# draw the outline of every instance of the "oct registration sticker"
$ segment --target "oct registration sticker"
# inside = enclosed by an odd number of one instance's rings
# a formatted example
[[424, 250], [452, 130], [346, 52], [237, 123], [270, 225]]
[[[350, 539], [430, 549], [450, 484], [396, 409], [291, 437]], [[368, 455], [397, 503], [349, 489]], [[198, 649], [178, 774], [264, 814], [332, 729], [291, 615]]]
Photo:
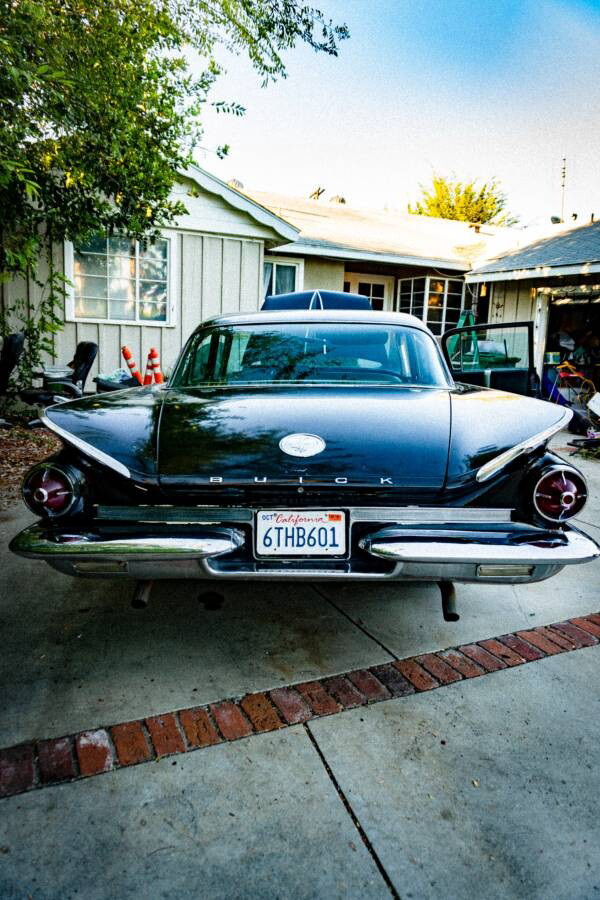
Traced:
[[346, 552], [346, 529], [345, 512], [338, 510], [264, 510], [257, 512], [256, 525], [256, 551], [259, 556], [344, 556]]

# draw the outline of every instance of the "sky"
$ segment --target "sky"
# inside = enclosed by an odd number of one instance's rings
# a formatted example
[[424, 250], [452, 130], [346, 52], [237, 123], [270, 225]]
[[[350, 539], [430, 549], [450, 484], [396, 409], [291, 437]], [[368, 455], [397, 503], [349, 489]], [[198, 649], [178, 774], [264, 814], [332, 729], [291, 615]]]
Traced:
[[[341, 193], [350, 205], [403, 210], [418, 197], [420, 184], [430, 185], [433, 173], [451, 174], [463, 179], [498, 179], [508, 197], [508, 207], [526, 224], [547, 222], [551, 215], [561, 215], [561, 159], [566, 156], [565, 221], [577, 212], [579, 224], [589, 221], [591, 212], [600, 218], [600, 0], [315, 0], [314, 4], [335, 21], [348, 23], [350, 34], [336, 59], [301, 45], [283, 55], [289, 77], [264, 87], [246, 59], [229, 55], [220, 57], [228, 71], [216, 84], [211, 98], [235, 101], [247, 107], [244, 117], [223, 116], [208, 108], [204, 116], [204, 149], [196, 152], [198, 163], [224, 180], [236, 177], [246, 188], [306, 197], [318, 184], [326, 189], [325, 197]], [[210, 149], [224, 143], [231, 145], [230, 155], [221, 162]]]

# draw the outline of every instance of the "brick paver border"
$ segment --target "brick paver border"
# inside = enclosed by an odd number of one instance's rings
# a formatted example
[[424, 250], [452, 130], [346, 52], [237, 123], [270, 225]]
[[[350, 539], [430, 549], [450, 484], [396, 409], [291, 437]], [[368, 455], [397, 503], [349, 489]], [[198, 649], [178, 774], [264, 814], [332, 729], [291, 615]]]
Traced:
[[31, 741], [0, 750], [0, 798], [61, 783], [70, 782], [126, 767], [282, 728], [357, 707], [436, 689], [447, 685], [600, 643], [600, 612], [456, 647], [303, 683], [286, 686], [192, 708], [85, 731], [58, 738]]

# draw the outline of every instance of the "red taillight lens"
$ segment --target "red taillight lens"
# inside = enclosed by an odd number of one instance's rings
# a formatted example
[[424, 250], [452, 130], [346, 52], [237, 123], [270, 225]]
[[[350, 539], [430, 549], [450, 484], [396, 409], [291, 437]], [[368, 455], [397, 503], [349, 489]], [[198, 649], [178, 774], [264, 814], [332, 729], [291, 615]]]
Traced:
[[70, 467], [50, 463], [42, 464], [34, 467], [26, 476], [23, 485], [23, 497], [26, 504], [32, 512], [38, 515], [57, 516], [63, 515], [72, 509], [81, 496], [80, 480]]
[[541, 516], [552, 521], [561, 522], [578, 514], [582, 509], [587, 499], [587, 488], [585, 480], [576, 470], [565, 467], [558, 467], [546, 472], [541, 476], [534, 489], [534, 504], [536, 509]]

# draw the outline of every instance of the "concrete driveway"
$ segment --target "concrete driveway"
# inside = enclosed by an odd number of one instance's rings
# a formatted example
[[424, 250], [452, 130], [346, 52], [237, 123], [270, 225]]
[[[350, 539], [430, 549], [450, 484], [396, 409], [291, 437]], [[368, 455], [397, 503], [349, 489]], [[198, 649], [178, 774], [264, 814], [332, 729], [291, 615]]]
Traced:
[[[436, 585], [312, 586], [237, 584], [225, 588], [221, 605], [201, 596], [206, 586], [176, 582], [159, 584], [146, 611], [131, 610], [132, 586], [113, 582], [70, 580], [37, 563], [26, 564], [5, 552], [8, 538], [29, 519], [19, 508], [2, 518], [0, 582], [0, 790], [9, 795], [0, 800], [0, 898], [207, 897], [489, 897], [590, 898], [600, 896], [600, 797], [597, 785], [600, 751], [600, 587], [600, 561], [529, 587], [459, 586], [460, 622], [443, 623]], [[576, 460], [596, 487], [584, 513], [582, 527], [600, 540], [600, 464]], [[577, 624], [543, 628], [572, 618]]]

